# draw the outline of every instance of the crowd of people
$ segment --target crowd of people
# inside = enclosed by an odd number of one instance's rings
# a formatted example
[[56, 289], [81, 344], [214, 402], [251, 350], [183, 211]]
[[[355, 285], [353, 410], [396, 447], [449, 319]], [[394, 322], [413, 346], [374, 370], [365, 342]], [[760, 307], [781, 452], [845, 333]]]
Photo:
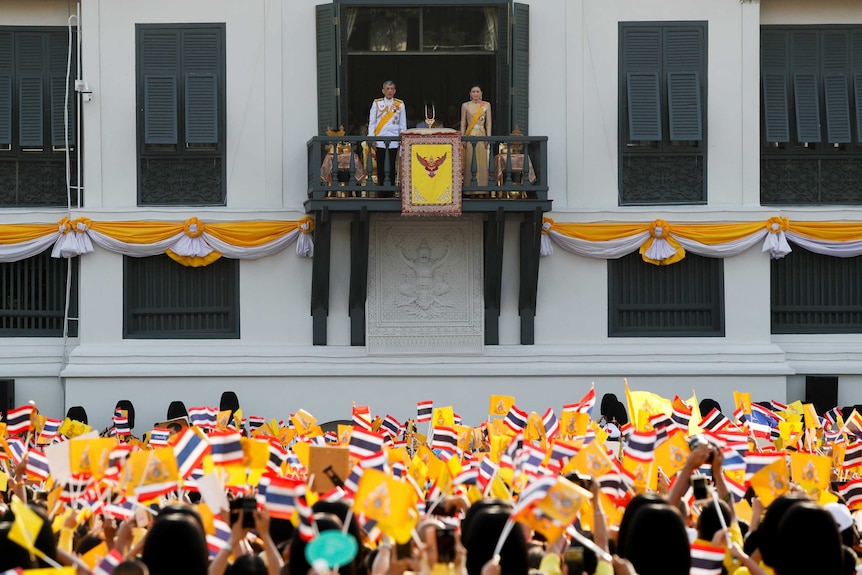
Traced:
[[[488, 419], [475, 426], [463, 425], [452, 407], [419, 401], [417, 412], [402, 420], [355, 405], [349, 419], [319, 425], [314, 416], [300, 409], [282, 422], [242, 413], [236, 394], [226, 391], [218, 408], [171, 404], [164, 424], [135, 437], [134, 405], [118, 401], [110, 429], [91, 430], [84, 407], [71, 408], [64, 420], [52, 419], [30, 404], [8, 411], [0, 425], [0, 572], [131, 574], [401, 575], [407, 572], [431, 575], [706, 575], [836, 575], [857, 573], [859, 543], [856, 510], [861, 508], [862, 415], [834, 409], [819, 413], [810, 405], [752, 401], [741, 392], [731, 414], [714, 402], [663, 398], [647, 392], [630, 392], [625, 405], [608, 394], [596, 410], [595, 389], [558, 411], [526, 414], [507, 396], [491, 396]], [[345, 455], [343, 470], [334, 458], [316, 477], [311, 448]]]

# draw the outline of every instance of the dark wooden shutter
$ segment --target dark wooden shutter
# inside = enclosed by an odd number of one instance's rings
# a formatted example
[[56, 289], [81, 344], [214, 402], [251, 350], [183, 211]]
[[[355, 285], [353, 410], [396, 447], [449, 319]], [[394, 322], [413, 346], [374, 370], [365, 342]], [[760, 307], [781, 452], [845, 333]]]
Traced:
[[827, 143], [849, 143], [851, 139], [848, 79], [849, 55], [849, 37], [847, 32], [831, 31], [822, 33], [822, 64], [826, 113]]
[[629, 137], [633, 141], [661, 141], [662, 137], [659, 98], [659, 78], [657, 73], [627, 73]]
[[218, 99], [218, 80], [221, 49], [218, 30], [188, 30], [183, 32], [182, 51], [182, 64], [185, 74], [184, 97], [185, 141], [189, 144], [217, 144], [219, 139], [218, 134], [218, 120], [219, 116]]
[[[76, 118], [75, 114], [77, 94], [74, 90], [74, 83], [77, 67], [74, 35], [72, 39], [72, 57], [70, 62], [69, 57], [69, 39], [66, 33], [51, 33], [49, 37], [49, 56], [50, 94], [51, 108], [50, 112], [51, 122], [51, 140], [53, 147], [65, 147], [65, 122], [68, 114], [68, 134], [70, 145], [74, 145], [76, 140]], [[68, 101], [66, 95], [66, 87], [67, 67], [70, 63], [71, 67], [68, 76]]]
[[336, 7], [334, 3], [316, 5], [317, 70], [318, 131], [319, 135], [325, 135], [328, 127], [338, 129], [338, 87], [337, 83], [338, 51], [336, 17]]
[[703, 35], [700, 28], [669, 28], [664, 30], [664, 54], [668, 85], [668, 107], [670, 139], [674, 141], [684, 140], [689, 141], [702, 141], [702, 110], [700, 80], [700, 72], [702, 65]]
[[44, 114], [45, 36], [37, 33], [18, 33], [16, 37], [16, 49], [18, 80], [19, 140], [20, 146], [24, 148], [42, 148], [44, 144]]
[[670, 139], [674, 141], [702, 141], [702, 117], [699, 76], [698, 72], [668, 72], [668, 98]]
[[852, 75], [854, 97], [856, 140], [857, 143], [862, 144], [862, 32], [853, 32], [851, 35], [851, 63], [850, 68]]
[[12, 78], [14, 70], [14, 65], [13, 38], [11, 33], [7, 32], [0, 32], [0, 147], [7, 147], [11, 145], [12, 141]]
[[658, 28], [633, 27], [624, 29], [623, 38], [623, 67], [625, 74], [628, 114], [628, 133], [630, 141], [662, 141], [662, 133], [660, 94], [660, 79], [662, 59], [661, 32]]
[[790, 142], [790, 131], [788, 101], [788, 36], [787, 32], [771, 31], [761, 33], [761, 64], [763, 99], [763, 110], [766, 142]]
[[143, 109], [144, 143], [174, 145], [178, 143], [178, 110], [177, 93], [179, 70], [179, 35], [177, 31], [163, 30], [142, 30], [141, 35], [141, 71], [143, 78]]
[[529, 4], [513, 3], [512, 35], [512, 129], [518, 128], [524, 134], [529, 134]]
[[791, 35], [791, 65], [793, 72], [793, 82], [798, 142], [821, 142], [821, 134], [818, 75], [819, 71], [818, 33], [814, 31], [793, 31]]

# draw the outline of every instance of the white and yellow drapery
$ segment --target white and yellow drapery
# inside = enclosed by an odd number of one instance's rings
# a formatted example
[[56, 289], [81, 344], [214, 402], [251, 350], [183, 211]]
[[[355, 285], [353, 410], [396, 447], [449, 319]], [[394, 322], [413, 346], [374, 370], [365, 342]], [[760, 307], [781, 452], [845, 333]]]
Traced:
[[788, 218], [772, 217], [765, 221], [736, 223], [676, 224], [670, 225], [667, 221], [658, 219], [650, 223], [556, 223], [549, 217], [544, 220], [540, 254], [544, 256], [553, 254], [552, 241], [566, 251], [587, 257], [606, 259], [616, 259], [638, 250], [644, 261], [657, 265], [668, 265], [683, 260], [687, 251], [706, 257], [723, 258], [737, 255], [757, 245], [775, 260], [792, 252], [789, 241], [817, 254], [839, 257], [851, 257], [862, 255], [862, 222], [838, 222], [822, 221], [791, 222]]
[[183, 265], [194, 267], [205, 266], [223, 256], [235, 259], [256, 259], [275, 254], [295, 242], [297, 256], [313, 258], [313, 220], [307, 217], [294, 221], [250, 221], [205, 223], [195, 217], [179, 222], [125, 221], [121, 222], [99, 222], [82, 217], [71, 220], [64, 218], [56, 224], [0, 224], [0, 263], [19, 261], [38, 254], [53, 246], [52, 256], [69, 258], [93, 252], [94, 246], [133, 257], [144, 257], [165, 254]]

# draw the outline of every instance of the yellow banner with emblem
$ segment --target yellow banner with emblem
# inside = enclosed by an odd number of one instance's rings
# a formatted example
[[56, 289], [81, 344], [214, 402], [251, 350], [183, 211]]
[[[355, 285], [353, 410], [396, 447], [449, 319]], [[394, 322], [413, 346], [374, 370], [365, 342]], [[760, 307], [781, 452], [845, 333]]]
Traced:
[[449, 204], [453, 202], [453, 175], [452, 146], [448, 144], [417, 144], [412, 145], [410, 159], [413, 203], [419, 205], [434, 205]]

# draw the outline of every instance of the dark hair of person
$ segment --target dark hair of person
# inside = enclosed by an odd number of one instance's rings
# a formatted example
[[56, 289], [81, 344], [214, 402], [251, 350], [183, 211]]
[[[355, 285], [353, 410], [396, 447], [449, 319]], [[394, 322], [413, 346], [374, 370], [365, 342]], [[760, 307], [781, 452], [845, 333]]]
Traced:
[[618, 529], [616, 552], [620, 557], [626, 557], [625, 543], [626, 535], [634, 516], [641, 507], [652, 504], [664, 504], [668, 502], [659, 494], [650, 492], [637, 495], [632, 499], [626, 507]]
[[783, 514], [776, 534], [782, 548], [774, 560], [774, 567], [777, 575], [809, 575], [813, 573], [820, 575], [838, 575], [842, 572], [843, 554], [842, 545], [835, 522], [829, 511], [811, 501], [805, 501], [792, 506]]
[[257, 554], [247, 554], [239, 556], [230, 567], [226, 571], [225, 575], [267, 575], [268, 571], [265, 563]]
[[167, 419], [188, 418], [188, 413], [186, 407], [182, 401], [172, 401], [169, 405], [166, 415]]
[[842, 550], [843, 554], [843, 562], [842, 575], [854, 575], [856, 572], [856, 568], [857, 556], [853, 548], [846, 545], [844, 545]]
[[481, 512], [490, 508], [503, 508], [508, 511], [512, 510], [510, 504], [500, 499], [490, 498], [485, 498], [475, 502], [474, 504], [470, 506], [461, 522], [461, 539], [462, 545], [466, 548], [472, 535], [472, 527], [473, 519]]
[[807, 501], [806, 497], [799, 494], [788, 494], [777, 498], [770, 504], [756, 532], [758, 536], [758, 546], [763, 562], [773, 568], [778, 557], [786, 553], [787, 548], [784, 541], [779, 540], [777, 534], [779, 525], [783, 516], [791, 507]]
[[152, 524], [145, 540], [141, 558], [146, 565], [151, 575], [173, 575], [179, 573], [186, 575], [208, 575], [208, 550], [204, 532], [191, 514], [183, 513], [160, 514]]
[[362, 532], [355, 514], [351, 513], [350, 507], [345, 501], [333, 501], [319, 500], [312, 506], [312, 510], [315, 514], [320, 513], [336, 515], [342, 524], [349, 518], [350, 519], [346, 532], [356, 540], [358, 547], [358, 552], [353, 562], [358, 575], [363, 575], [371, 570], [366, 570], [365, 563], [365, 555], [367, 551], [366, 547], [362, 545], [363, 539]]
[[[289, 556], [290, 558], [288, 571], [290, 575], [307, 575], [311, 567], [305, 556], [305, 549], [307, 544], [301, 537], [297, 536], [291, 540], [289, 548]], [[317, 526], [318, 532], [342, 529], [342, 522], [336, 515], [329, 513], [315, 513], [314, 520]], [[356, 566], [354, 561], [349, 564], [339, 567], [338, 572], [342, 575], [356, 575]]]
[[184, 515], [193, 518], [202, 531], [206, 531], [203, 520], [200, 514], [196, 508], [190, 505], [183, 503], [172, 503], [167, 505], [166, 505], [160, 509], [157, 517], [162, 517], [173, 514]]
[[[715, 504], [709, 504], [703, 508], [697, 522], [698, 537], [703, 540], [711, 541], [716, 533], [722, 529], [722, 522], [718, 515], [718, 511]], [[723, 501], [718, 501], [724, 525], [731, 525], [731, 514], [727, 504]]]
[[[44, 568], [51, 567], [48, 563], [38, 558], [31, 558], [29, 551], [8, 539], [8, 535], [14, 523], [14, 515], [9, 508], [0, 522], [0, 572], [9, 570], [19, 567], [27, 569], [37, 567]], [[56, 560], [56, 545], [51, 526], [51, 522], [42, 508], [31, 504], [27, 506], [43, 519], [43, 524], [34, 541], [34, 546], [43, 554], [51, 559]]]
[[[468, 541], [462, 542], [467, 551], [466, 566], [469, 575], [480, 575], [483, 566], [493, 558], [496, 545], [510, 516], [510, 511], [507, 507], [491, 506], [480, 511], [472, 518], [470, 523]], [[500, 554], [501, 575], [526, 575], [529, 570], [528, 564], [527, 543], [524, 537], [523, 531], [516, 526], [510, 531], [503, 544]]]
[[545, 548], [540, 544], [535, 542], [528, 544], [528, 565], [530, 569], [539, 569], [545, 554]]
[[145, 564], [138, 560], [130, 559], [121, 562], [114, 568], [113, 575], [148, 575], [148, 570]]
[[634, 514], [625, 533], [622, 541], [625, 551], [625, 558], [630, 561], [639, 575], [688, 575], [690, 571], [690, 546], [684, 523], [677, 510], [666, 503], [656, 504], [641, 505]]
[[719, 403], [715, 400], [710, 398], [705, 398], [700, 401], [699, 406], [700, 411], [702, 416], [706, 416], [713, 408], [721, 412], [721, 407]]
[[230, 410], [230, 418], [233, 419], [234, 413], [239, 407], [239, 401], [235, 391], [226, 391], [222, 393], [220, 400], [219, 409], [221, 411]]
[[66, 416], [69, 419], [73, 421], [78, 421], [87, 425], [88, 423], [88, 418], [86, 410], [81, 406], [73, 406], [68, 409]]

